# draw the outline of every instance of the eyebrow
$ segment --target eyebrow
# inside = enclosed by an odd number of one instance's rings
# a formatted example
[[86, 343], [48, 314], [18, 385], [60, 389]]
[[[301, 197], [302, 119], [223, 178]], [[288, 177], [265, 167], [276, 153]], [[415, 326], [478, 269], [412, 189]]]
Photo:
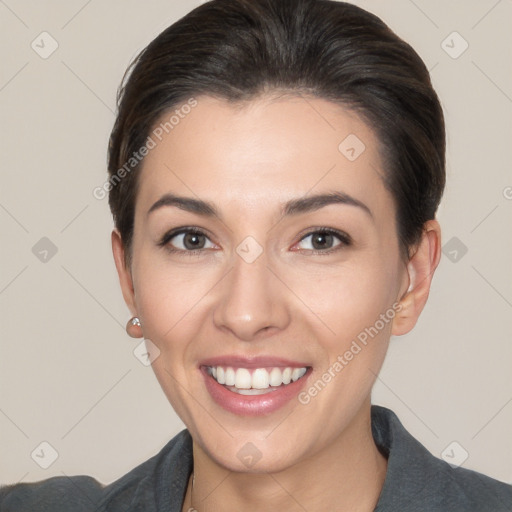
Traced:
[[[331, 193], [314, 195], [288, 201], [283, 208], [283, 216], [294, 215], [315, 211], [333, 204], [340, 204], [358, 207], [373, 218], [373, 215], [369, 207], [359, 200], [343, 192], [333, 192]], [[174, 207], [203, 216], [210, 217], [220, 217], [219, 213], [215, 206], [209, 202], [197, 199], [170, 194], [166, 194], [155, 202], [148, 211], [148, 215], [158, 209], [165, 207]]]
[[201, 200], [169, 194], [166, 194], [155, 202], [148, 211], [148, 215], [154, 211], [165, 206], [174, 207], [193, 213], [209, 217], [218, 216], [218, 213], [216, 209], [211, 203]]
[[303, 198], [292, 200], [285, 204], [284, 211], [284, 215], [293, 215], [315, 211], [333, 204], [343, 204], [360, 208], [372, 218], [373, 218], [373, 214], [368, 206], [359, 200], [343, 192], [333, 192], [331, 193], [309, 196]]

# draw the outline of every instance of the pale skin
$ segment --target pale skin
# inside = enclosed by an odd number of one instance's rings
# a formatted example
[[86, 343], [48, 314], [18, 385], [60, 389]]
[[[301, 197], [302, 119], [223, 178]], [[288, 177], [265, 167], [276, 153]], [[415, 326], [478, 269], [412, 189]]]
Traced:
[[[113, 252], [124, 297], [132, 315], [141, 318], [141, 334], [161, 350], [152, 367], [168, 399], [193, 437], [195, 485], [192, 494], [190, 483], [182, 510], [215, 511], [261, 510], [270, 511], [373, 511], [384, 483], [387, 462], [372, 440], [370, 417], [370, 393], [385, 356], [391, 335], [405, 334], [413, 328], [428, 298], [431, 280], [440, 258], [440, 225], [434, 220], [425, 223], [422, 239], [405, 260], [399, 249], [393, 197], [382, 182], [383, 170], [374, 133], [356, 114], [323, 99], [291, 96], [264, 96], [239, 106], [206, 96], [198, 97], [198, 105], [147, 155], [139, 180], [131, 258], [125, 265], [125, 248], [117, 230], [112, 235]], [[227, 355], [267, 355], [305, 362], [313, 369], [305, 385], [306, 390], [349, 348], [352, 341], [395, 304], [400, 311], [331, 382], [305, 406], [294, 399], [269, 415], [246, 417], [234, 414], [212, 401], [197, 367], [203, 358]], [[169, 205], [147, 212], [165, 194], [204, 201], [216, 209], [216, 215], [208, 215]], [[349, 195], [354, 203], [320, 201], [316, 206], [284, 214], [285, 205], [292, 201], [335, 193]], [[182, 226], [202, 231], [201, 248], [192, 253], [181, 234], [165, 240], [165, 246], [159, 245], [165, 234]], [[337, 149], [342, 139], [354, 133], [367, 147], [355, 161], [350, 161]], [[249, 264], [235, 250], [250, 235], [264, 252]], [[236, 455], [249, 442], [262, 454], [258, 463], [249, 469]], [[343, 234], [320, 239], [323, 245], [314, 244], [312, 235], [328, 230]]]

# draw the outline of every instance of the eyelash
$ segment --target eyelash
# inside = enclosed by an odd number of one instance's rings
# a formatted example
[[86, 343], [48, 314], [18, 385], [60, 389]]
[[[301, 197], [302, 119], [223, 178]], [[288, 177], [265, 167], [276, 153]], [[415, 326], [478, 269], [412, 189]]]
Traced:
[[340, 243], [332, 248], [324, 250], [297, 249], [297, 252], [307, 253], [317, 255], [328, 255], [347, 247], [351, 246], [353, 242], [350, 236], [346, 233], [332, 228], [322, 227], [317, 227], [310, 229], [300, 237], [299, 241], [294, 244], [294, 246], [298, 244], [310, 236], [317, 234], [330, 235], [338, 239]]
[[200, 235], [204, 236], [209, 239], [208, 234], [204, 231], [198, 228], [194, 227], [182, 227], [170, 231], [165, 234], [157, 245], [164, 248], [168, 251], [172, 253], [184, 253], [191, 256], [198, 255], [206, 249], [187, 250], [179, 249], [173, 247], [168, 243], [174, 238], [182, 234], [187, 234]]
[[[321, 250], [297, 249], [297, 252], [306, 252], [317, 255], [327, 255], [337, 251], [344, 247], [348, 247], [352, 245], [352, 239], [348, 234], [332, 228], [321, 227], [317, 227], [306, 231], [293, 246], [297, 245], [308, 237], [317, 234], [330, 235], [336, 237], [340, 243], [331, 249]], [[158, 246], [165, 248], [172, 253], [184, 253], [191, 256], [201, 254], [205, 249], [188, 250], [178, 249], [173, 247], [168, 243], [174, 238], [182, 234], [202, 235], [209, 239], [207, 232], [195, 227], [181, 227], [167, 232], [158, 243]]]

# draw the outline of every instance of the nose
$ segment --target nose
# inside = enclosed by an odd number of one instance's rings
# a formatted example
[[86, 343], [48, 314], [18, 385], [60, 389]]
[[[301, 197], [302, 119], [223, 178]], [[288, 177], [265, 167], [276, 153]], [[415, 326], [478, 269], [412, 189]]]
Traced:
[[234, 256], [234, 266], [224, 280], [219, 290], [220, 294], [214, 312], [214, 324], [221, 330], [228, 331], [242, 341], [253, 341], [280, 331], [286, 328], [290, 321], [290, 310], [287, 305], [282, 283], [278, 280], [268, 266], [267, 259], [263, 253], [257, 260], [249, 263], [237, 255]]

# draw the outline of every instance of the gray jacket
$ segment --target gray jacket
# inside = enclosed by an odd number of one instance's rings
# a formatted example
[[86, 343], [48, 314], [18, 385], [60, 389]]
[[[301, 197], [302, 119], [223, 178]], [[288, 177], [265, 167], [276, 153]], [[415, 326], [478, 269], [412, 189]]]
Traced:
[[[159, 453], [108, 486], [104, 486], [89, 476], [56, 477], [34, 483], [24, 483], [0, 488], [0, 512], [133, 512], [137, 511], [154, 512], [181, 512], [188, 480], [192, 470], [192, 439], [186, 429], [170, 441]], [[385, 482], [375, 512], [512, 512], [512, 486], [497, 481], [478, 473], [461, 468], [453, 468], [445, 462], [433, 456], [407, 432], [393, 412], [382, 407], [372, 406], [372, 429], [375, 442], [388, 458], [388, 467]]]

